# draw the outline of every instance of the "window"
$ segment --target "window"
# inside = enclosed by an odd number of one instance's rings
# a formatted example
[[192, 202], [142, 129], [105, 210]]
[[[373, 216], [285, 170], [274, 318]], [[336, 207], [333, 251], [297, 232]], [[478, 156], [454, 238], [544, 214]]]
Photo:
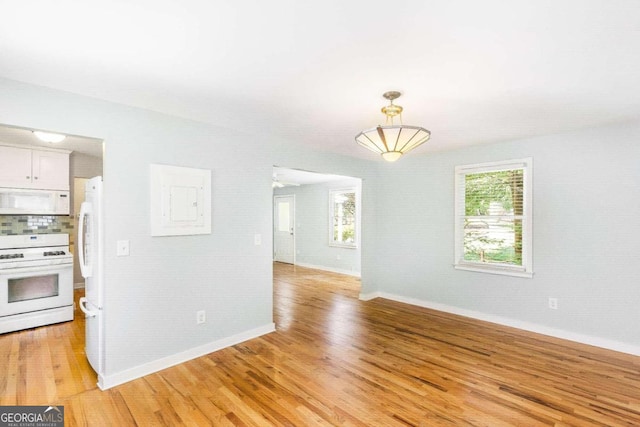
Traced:
[[330, 190], [330, 245], [335, 246], [356, 247], [356, 191], [354, 187], [349, 189], [335, 190]]
[[532, 158], [500, 162], [461, 166], [456, 167], [455, 238], [455, 268], [467, 270], [524, 277], [532, 277], [532, 259], [531, 176]]

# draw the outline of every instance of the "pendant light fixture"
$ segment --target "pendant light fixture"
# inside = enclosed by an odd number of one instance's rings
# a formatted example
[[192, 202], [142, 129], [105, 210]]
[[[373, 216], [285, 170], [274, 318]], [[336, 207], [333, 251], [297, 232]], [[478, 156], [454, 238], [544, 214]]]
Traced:
[[[383, 159], [389, 162], [393, 162], [399, 159], [403, 155], [427, 141], [431, 135], [430, 131], [418, 126], [402, 125], [402, 107], [393, 103], [394, 100], [400, 97], [401, 93], [396, 91], [390, 91], [383, 94], [383, 97], [390, 101], [389, 105], [382, 108], [381, 111], [386, 117], [386, 123], [384, 126], [380, 125], [374, 128], [366, 130], [358, 134], [355, 138], [358, 144], [370, 150], [382, 155]], [[399, 126], [394, 124], [394, 118], [398, 116], [400, 122]]]

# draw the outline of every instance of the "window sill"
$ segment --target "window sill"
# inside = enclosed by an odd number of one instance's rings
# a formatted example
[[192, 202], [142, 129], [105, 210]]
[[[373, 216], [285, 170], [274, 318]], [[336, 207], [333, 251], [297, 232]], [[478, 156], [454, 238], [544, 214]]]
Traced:
[[357, 245], [348, 244], [330, 243], [329, 244], [330, 247], [335, 247], [349, 249], [357, 249]]
[[483, 273], [500, 275], [504, 275], [523, 278], [533, 278], [533, 273], [520, 270], [516, 270], [508, 268], [504, 268], [498, 267], [494, 265], [489, 266], [470, 264], [457, 264], [453, 267], [458, 270], [470, 271]]

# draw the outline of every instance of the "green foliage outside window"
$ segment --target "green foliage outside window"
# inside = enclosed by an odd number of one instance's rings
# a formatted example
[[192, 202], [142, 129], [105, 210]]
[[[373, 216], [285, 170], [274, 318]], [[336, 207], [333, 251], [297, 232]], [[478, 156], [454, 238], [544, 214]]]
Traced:
[[465, 206], [464, 229], [464, 260], [469, 261], [488, 263], [503, 263], [513, 265], [522, 265], [522, 222], [521, 218], [523, 213], [523, 169], [518, 169], [510, 170], [479, 173], [465, 175]]
[[333, 207], [333, 241], [337, 243], [351, 244], [355, 244], [355, 229], [356, 205], [355, 192], [334, 192], [332, 201]]

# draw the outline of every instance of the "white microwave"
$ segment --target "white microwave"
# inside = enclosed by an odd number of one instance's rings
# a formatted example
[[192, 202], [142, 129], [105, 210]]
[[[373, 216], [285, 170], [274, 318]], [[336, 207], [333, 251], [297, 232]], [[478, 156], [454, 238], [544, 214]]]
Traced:
[[47, 190], [15, 189], [11, 188], [0, 188], [0, 215], [69, 215], [70, 211], [70, 198], [69, 191]]

